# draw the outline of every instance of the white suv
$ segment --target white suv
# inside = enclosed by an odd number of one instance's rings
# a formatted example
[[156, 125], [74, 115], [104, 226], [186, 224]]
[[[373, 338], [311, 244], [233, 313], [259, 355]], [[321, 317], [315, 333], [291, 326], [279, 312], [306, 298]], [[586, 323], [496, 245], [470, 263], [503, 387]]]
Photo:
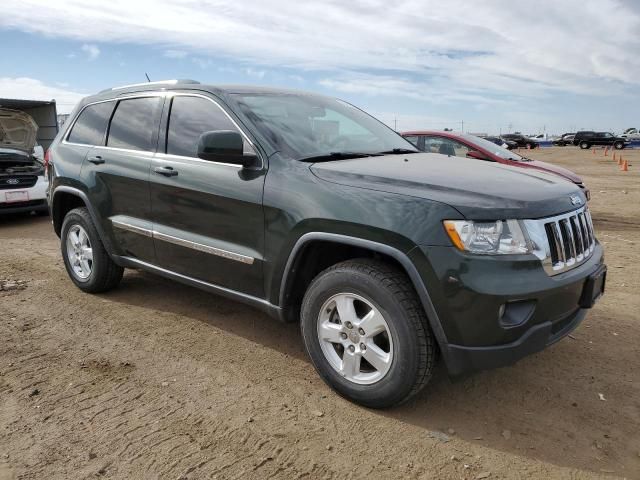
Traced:
[[0, 214], [36, 211], [44, 214], [48, 212], [46, 198], [48, 186], [48, 180], [45, 174], [45, 162], [42, 152], [42, 147], [36, 145], [38, 126], [31, 116], [21, 111], [5, 109], [0, 109]]

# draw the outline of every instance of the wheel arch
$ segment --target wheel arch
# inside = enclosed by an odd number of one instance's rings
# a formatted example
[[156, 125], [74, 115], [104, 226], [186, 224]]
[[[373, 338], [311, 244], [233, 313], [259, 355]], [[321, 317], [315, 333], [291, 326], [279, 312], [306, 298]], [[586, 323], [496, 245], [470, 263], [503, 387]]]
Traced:
[[[360, 258], [364, 257], [382, 258], [393, 263], [407, 275], [414, 288], [427, 317], [429, 324], [446, 363], [448, 350], [448, 343], [438, 315], [427, 289], [417, 269], [409, 257], [408, 253], [388, 245], [370, 240], [338, 234], [321, 232], [310, 232], [303, 235], [298, 239], [288, 257], [281, 280], [279, 294], [279, 305], [282, 309], [284, 319], [288, 321], [296, 321], [298, 312], [297, 297], [301, 293], [295, 289], [304, 291], [316, 274], [335, 263], [351, 258]], [[337, 258], [330, 258], [326, 261], [315, 265], [315, 268], [307, 269], [307, 261], [313, 253], [313, 248], [322, 244], [337, 249], [345, 254], [351, 254], [343, 258], [338, 254]]]
[[63, 185], [55, 188], [52, 194], [51, 201], [51, 211], [52, 221], [55, 233], [60, 237], [65, 215], [74, 208], [86, 207], [88, 211], [95, 227], [105, 248], [110, 255], [112, 251], [110, 242], [102, 227], [102, 225], [97, 214], [86, 193], [77, 188]]

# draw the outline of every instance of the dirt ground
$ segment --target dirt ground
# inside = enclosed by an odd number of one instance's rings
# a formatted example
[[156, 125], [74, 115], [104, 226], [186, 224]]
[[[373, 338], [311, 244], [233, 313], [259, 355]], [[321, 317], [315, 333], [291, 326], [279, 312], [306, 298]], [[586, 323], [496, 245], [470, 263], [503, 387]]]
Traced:
[[625, 174], [600, 150], [596, 155], [567, 147], [532, 152], [530, 156], [565, 166], [582, 175], [592, 191], [591, 207], [599, 240], [605, 245], [609, 274], [606, 294], [572, 336], [512, 367], [482, 373], [452, 384], [440, 368], [431, 384], [411, 403], [385, 412], [363, 409], [337, 396], [319, 379], [304, 354], [297, 324], [281, 324], [248, 307], [148, 274], [129, 270], [117, 291], [95, 296], [82, 293], [68, 280], [59, 251], [59, 243], [47, 218], [22, 216], [0, 219], [0, 280], [20, 281], [14, 290], [0, 292], [0, 479], [118, 478], [123, 479], [280, 478], [284, 479], [401, 478], [466, 479], [594, 478], [608, 475], [640, 479], [640, 211], [640, 151], [624, 153], [632, 167]]

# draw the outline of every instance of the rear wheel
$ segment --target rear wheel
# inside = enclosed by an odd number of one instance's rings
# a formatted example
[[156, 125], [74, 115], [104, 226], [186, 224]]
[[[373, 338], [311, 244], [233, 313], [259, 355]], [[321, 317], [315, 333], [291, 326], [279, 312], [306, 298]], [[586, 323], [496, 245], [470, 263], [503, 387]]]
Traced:
[[81, 289], [86, 292], [95, 293], [107, 291], [116, 287], [122, 278], [124, 269], [113, 262], [104, 248], [87, 208], [82, 207], [71, 210], [64, 219], [61, 231], [61, 250], [66, 269], [73, 282]]
[[320, 273], [312, 282], [305, 295], [302, 307], [301, 328], [306, 349], [316, 369], [323, 380], [340, 394], [367, 407], [383, 408], [402, 403], [420, 391], [429, 380], [434, 364], [436, 347], [423, 310], [412, 286], [405, 274], [397, 269], [380, 261], [362, 259], [343, 262]]
[[581, 142], [580, 144], [580, 148], [583, 149], [588, 149], [590, 146], [591, 145], [587, 142]]

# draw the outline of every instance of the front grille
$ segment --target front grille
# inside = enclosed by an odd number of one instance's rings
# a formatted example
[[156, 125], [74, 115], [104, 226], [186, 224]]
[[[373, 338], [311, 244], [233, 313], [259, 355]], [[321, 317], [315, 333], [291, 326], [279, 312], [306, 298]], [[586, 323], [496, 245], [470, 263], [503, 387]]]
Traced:
[[0, 190], [15, 189], [20, 189], [33, 187], [36, 183], [38, 178], [36, 175], [23, 175], [19, 176], [7, 176], [0, 179]]
[[567, 270], [588, 259], [595, 247], [595, 236], [590, 212], [585, 208], [556, 218], [543, 224], [546, 233], [551, 261], [551, 269], [553, 274]]

